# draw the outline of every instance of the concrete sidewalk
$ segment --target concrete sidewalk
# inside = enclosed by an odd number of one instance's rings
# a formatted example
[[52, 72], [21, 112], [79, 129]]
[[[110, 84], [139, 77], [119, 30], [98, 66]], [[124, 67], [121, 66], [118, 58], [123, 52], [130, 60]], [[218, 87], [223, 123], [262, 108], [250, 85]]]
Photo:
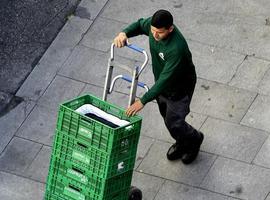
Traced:
[[[104, 83], [110, 45], [115, 35], [124, 27], [138, 18], [151, 16], [157, 9], [163, 8], [171, 11], [178, 26], [187, 40], [192, 53], [198, 76], [198, 81], [192, 102], [190, 115], [187, 120], [195, 127], [205, 133], [205, 139], [199, 156], [193, 164], [186, 166], [181, 161], [169, 162], [166, 158], [167, 150], [173, 142], [161, 119], [155, 102], [150, 102], [140, 114], [143, 118], [143, 124], [133, 179], [133, 183], [143, 191], [144, 200], [230, 200], [234, 199], [251, 200], [270, 200], [270, 121], [270, 12], [270, 0], [225, 1], [195, 0], [182, 1], [104, 0], [95, 1], [82, 0], [78, 8], [75, 16], [71, 17], [17, 93], [16, 96], [22, 97], [24, 101], [0, 119], [0, 200], [41, 200], [44, 194], [53, 137], [59, 103], [85, 93], [90, 93], [101, 97]], [[128, 87], [124, 82], [117, 85], [116, 90], [121, 92], [112, 94], [109, 101], [126, 108]], [[117, 59], [132, 65], [142, 62], [142, 57], [126, 49], [117, 50]], [[153, 82], [150, 62], [140, 79], [151, 86]], [[143, 36], [132, 39], [131, 42], [145, 48], [149, 52], [147, 38]], [[144, 91], [139, 89], [138, 96], [142, 95]]]

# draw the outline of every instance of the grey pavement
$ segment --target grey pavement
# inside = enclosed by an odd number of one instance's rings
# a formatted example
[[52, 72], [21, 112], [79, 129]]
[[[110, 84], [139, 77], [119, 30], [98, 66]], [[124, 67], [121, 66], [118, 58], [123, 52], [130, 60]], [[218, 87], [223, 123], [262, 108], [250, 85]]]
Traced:
[[[170, 162], [166, 158], [166, 153], [173, 141], [165, 127], [155, 101], [147, 104], [140, 114], [143, 118], [143, 122], [132, 183], [142, 190], [144, 200], [270, 200], [270, 194], [270, 87], [270, 0], [223, 1], [199, 0], [175, 1], [153, 0], [149, 1], [139, 0], [104, 0], [96, 1], [82, 0], [78, 6], [75, 15], [70, 17], [55, 39], [16, 93], [22, 102], [0, 118], [0, 200], [40, 200], [44, 195], [58, 107], [61, 102], [86, 93], [102, 96], [110, 45], [115, 35], [128, 24], [141, 17], [147, 17], [160, 8], [168, 9], [173, 13], [176, 23], [186, 38], [192, 53], [198, 76], [198, 80], [191, 105], [191, 111], [186, 120], [206, 135], [198, 158], [190, 165], [183, 165], [181, 161]], [[110, 95], [108, 101], [125, 108], [128, 101], [128, 84], [120, 81], [116, 86], [116, 92]], [[142, 63], [143, 57], [124, 48], [116, 51], [116, 59], [132, 66]], [[153, 82], [150, 61], [140, 80], [151, 86]], [[131, 42], [143, 47], [149, 52], [147, 37], [131, 38]], [[137, 95], [141, 96], [144, 91], [139, 89]], [[115, 74], [123, 72], [119, 70]]]

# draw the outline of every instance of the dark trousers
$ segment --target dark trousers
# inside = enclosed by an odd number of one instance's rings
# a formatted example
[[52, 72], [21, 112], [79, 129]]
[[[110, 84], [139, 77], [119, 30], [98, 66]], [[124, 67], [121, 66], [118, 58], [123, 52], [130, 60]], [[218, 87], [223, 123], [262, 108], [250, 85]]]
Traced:
[[186, 116], [189, 114], [190, 110], [190, 104], [192, 95], [187, 95], [179, 99], [171, 99], [170, 97], [166, 97], [162, 95], [159, 95], [156, 100], [158, 104], [159, 110], [164, 120], [166, 126], [170, 133], [170, 134], [176, 141], [178, 143], [185, 149], [191, 149], [195, 146], [196, 146], [200, 138], [198, 131], [185, 121]]

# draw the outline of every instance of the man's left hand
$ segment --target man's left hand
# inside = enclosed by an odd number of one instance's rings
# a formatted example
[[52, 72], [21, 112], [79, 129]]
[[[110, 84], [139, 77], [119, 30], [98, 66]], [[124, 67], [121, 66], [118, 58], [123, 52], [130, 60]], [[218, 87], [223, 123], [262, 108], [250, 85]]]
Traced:
[[128, 117], [133, 116], [138, 112], [143, 109], [144, 105], [142, 104], [140, 100], [136, 100], [131, 106], [127, 108], [126, 113]]

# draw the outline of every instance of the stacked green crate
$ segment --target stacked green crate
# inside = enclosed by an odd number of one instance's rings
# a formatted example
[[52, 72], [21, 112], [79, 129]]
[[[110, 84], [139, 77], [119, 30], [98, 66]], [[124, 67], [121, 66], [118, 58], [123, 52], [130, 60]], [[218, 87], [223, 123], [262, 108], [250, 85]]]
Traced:
[[[127, 200], [132, 176], [132, 172], [135, 162], [137, 148], [142, 120], [140, 116], [127, 117], [124, 110], [118, 107], [91, 95], [84, 95], [68, 102], [61, 104], [58, 116], [57, 126], [55, 134], [54, 142], [47, 182], [45, 200], [71, 200], [75, 199], [88, 200]], [[102, 110], [119, 118], [130, 122], [127, 126], [112, 128], [77, 112], [74, 110], [85, 104], [90, 104]]]

